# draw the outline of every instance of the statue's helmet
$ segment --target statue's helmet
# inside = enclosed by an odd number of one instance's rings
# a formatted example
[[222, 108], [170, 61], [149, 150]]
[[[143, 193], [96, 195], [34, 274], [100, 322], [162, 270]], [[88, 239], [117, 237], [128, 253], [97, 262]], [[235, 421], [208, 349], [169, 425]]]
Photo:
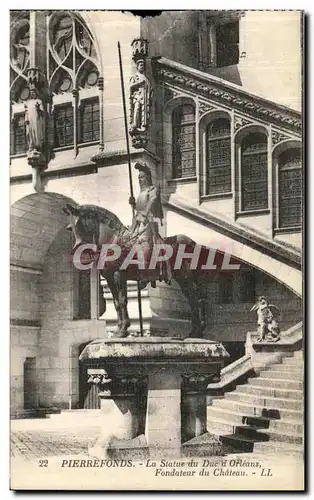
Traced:
[[144, 172], [150, 184], [152, 184], [152, 177], [150, 169], [145, 163], [138, 163], [138, 161], [135, 165], [135, 169], [139, 171], [140, 172]]

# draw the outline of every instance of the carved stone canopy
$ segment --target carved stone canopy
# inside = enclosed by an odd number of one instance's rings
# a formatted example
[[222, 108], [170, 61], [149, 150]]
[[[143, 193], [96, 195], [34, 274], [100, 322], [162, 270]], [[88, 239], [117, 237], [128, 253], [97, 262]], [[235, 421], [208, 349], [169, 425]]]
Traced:
[[36, 97], [42, 97], [42, 94], [45, 86], [46, 80], [44, 75], [39, 68], [35, 67], [33, 67], [28, 69], [27, 76], [28, 83], [31, 95], [33, 94], [33, 98]]
[[133, 40], [131, 45], [132, 49], [132, 58], [135, 63], [139, 60], [144, 60], [147, 58], [148, 54], [148, 41], [145, 39], [141, 38], [137, 38]]

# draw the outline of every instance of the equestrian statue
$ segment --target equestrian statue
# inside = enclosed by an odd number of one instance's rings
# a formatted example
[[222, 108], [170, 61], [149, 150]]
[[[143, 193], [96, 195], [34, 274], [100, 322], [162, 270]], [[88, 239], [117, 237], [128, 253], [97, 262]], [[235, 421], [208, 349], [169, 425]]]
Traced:
[[[193, 240], [183, 234], [162, 238], [159, 233], [157, 220], [159, 219], [162, 225], [163, 213], [159, 188], [153, 185], [150, 169], [144, 164], [138, 163], [134, 166], [139, 172], [138, 181], [139, 179], [140, 192], [136, 200], [131, 195], [129, 202], [133, 209], [133, 221], [130, 227], [124, 226], [117, 216], [105, 208], [92, 205], [73, 206], [67, 203], [63, 210], [70, 218], [68, 229], [72, 230], [75, 240], [72, 254], [83, 244], [95, 244], [100, 250], [104, 244], [118, 245], [122, 249], [121, 256], [117, 259], [107, 263], [104, 267], [100, 269], [101, 274], [106, 280], [113, 297], [114, 306], [117, 314], [117, 330], [114, 337], [127, 337], [130, 324], [127, 306], [127, 280], [136, 280], [139, 284], [139, 288], [143, 289], [150, 283], [152, 287], [156, 287], [156, 280], [163, 281], [170, 285], [172, 278], [178, 283], [190, 306], [191, 312], [191, 331], [188, 337], [201, 338], [205, 327], [203, 301], [201, 293], [200, 279], [201, 277], [197, 270], [191, 269], [190, 262], [183, 261], [183, 265], [175, 270], [172, 259], [158, 263], [155, 269], [148, 268], [154, 245], [163, 243], [176, 248], [181, 244], [192, 250], [196, 244]], [[121, 268], [122, 260], [133, 246], [141, 247], [145, 267], [130, 265], [125, 269]]]

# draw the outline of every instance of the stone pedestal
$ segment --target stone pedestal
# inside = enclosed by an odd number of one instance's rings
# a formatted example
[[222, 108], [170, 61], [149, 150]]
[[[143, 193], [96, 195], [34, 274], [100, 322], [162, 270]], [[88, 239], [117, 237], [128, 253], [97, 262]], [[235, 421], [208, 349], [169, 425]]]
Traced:
[[218, 380], [223, 359], [229, 355], [220, 343], [198, 339], [177, 340], [163, 337], [129, 338], [123, 339], [107, 339], [94, 341], [85, 348], [80, 357], [81, 363], [87, 363], [89, 382], [97, 384], [100, 390], [102, 417], [101, 433], [95, 446], [89, 450], [90, 454], [98, 457], [113, 456], [127, 457], [133, 449], [132, 456], [168, 457], [180, 457], [183, 442], [206, 433], [206, 386], [214, 378]]

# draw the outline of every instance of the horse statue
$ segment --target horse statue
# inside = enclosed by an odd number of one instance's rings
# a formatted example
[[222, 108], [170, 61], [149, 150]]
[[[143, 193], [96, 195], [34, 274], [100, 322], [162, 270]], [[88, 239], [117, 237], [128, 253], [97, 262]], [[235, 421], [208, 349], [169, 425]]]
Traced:
[[[118, 217], [107, 209], [92, 205], [73, 206], [67, 203], [64, 211], [71, 218], [67, 229], [72, 230], [75, 239], [72, 254], [83, 244], [96, 244], [99, 248], [104, 244], [117, 244], [128, 251], [132, 235], [131, 230], [122, 224]], [[100, 274], [105, 278], [113, 298], [113, 302], [117, 315], [117, 330], [114, 337], [126, 337], [130, 323], [127, 306], [127, 280], [139, 280], [141, 289], [145, 288], [149, 282], [156, 287], [155, 280], [134, 268], [134, 266], [130, 266], [125, 270], [120, 269], [124, 253], [119, 259], [106, 264], [104, 268], [100, 270]], [[191, 308], [191, 332], [188, 337], [201, 338], [205, 325], [201, 317], [201, 306], [202, 300], [199, 276], [196, 270], [191, 270], [188, 265], [184, 265], [179, 269], [171, 269], [172, 277], [177, 281]], [[165, 243], [177, 248], [179, 244], [184, 244], [190, 248], [194, 248], [195, 242], [185, 235], [176, 235], [162, 239]], [[171, 283], [170, 278], [167, 283]]]
[[[67, 203], [63, 210], [70, 218], [68, 229], [72, 230], [76, 241], [71, 252], [75, 252], [82, 244], [93, 244], [100, 248], [104, 245], [116, 245], [123, 250], [120, 257], [107, 263], [100, 270], [102, 277], [106, 279], [109, 288], [112, 294], [114, 305], [118, 319], [116, 337], [126, 337], [130, 323], [127, 307], [127, 280], [138, 280], [141, 289], [145, 288], [150, 282], [154, 288], [157, 280], [170, 284], [173, 277], [178, 283], [190, 306], [191, 312], [191, 330], [190, 337], [200, 338], [205, 327], [202, 288], [200, 284], [201, 275], [196, 269], [192, 269], [191, 263], [186, 261], [177, 269], [172, 259], [159, 263], [156, 269], [151, 270], [149, 264], [154, 245], [162, 244], [171, 245], [175, 254], [180, 245], [184, 245], [193, 251], [196, 244], [193, 240], [182, 234], [163, 238], [159, 235], [157, 223], [155, 219], [159, 218], [162, 225], [163, 213], [160, 198], [160, 190], [153, 185], [150, 170], [145, 164], [136, 163], [135, 167], [139, 172], [140, 193], [136, 201], [131, 197], [129, 202], [133, 209], [133, 222], [131, 227], [124, 226], [117, 216], [107, 209], [92, 205], [73, 206]], [[138, 266], [131, 265], [124, 269], [121, 265], [125, 256], [135, 245], [143, 251], [145, 271], [141, 271]]]

